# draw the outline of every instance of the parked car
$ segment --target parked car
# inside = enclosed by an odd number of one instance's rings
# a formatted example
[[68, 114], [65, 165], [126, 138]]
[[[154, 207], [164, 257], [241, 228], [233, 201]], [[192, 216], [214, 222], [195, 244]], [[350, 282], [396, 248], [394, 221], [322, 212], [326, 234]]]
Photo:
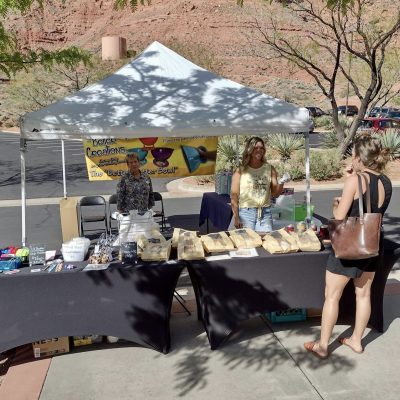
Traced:
[[400, 111], [398, 110], [393, 110], [383, 115], [381, 116], [383, 117], [388, 118], [399, 119], [400, 121]]
[[373, 107], [369, 112], [368, 116], [371, 117], [387, 117], [387, 114], [392, 111], [398, 111], [397, 109], [390, 107]]
[[305, 107], [309, 110], [311, 116], [314, 118], [314, 117], [318, 117], [326, 114], [321, 108], [312, 106], [307, 106], [309, 107]]
[[338, 113], [341, 114], [345, 114], [348, 116], [353, 116], [358, 114], [358, 107], [354, 105], [348, 105], [347, 108], [347, 115], [346, 112], [346, 106], [338, 106]]
[[391, 128], [400, 129], [400, 121], [392, 118], [383, 118], [367, 117], [361, 121], [359, 127], [358, 126], [358, 131], [364, 131], [371, 130], [379, 132], [384, 132], [386, 129]]

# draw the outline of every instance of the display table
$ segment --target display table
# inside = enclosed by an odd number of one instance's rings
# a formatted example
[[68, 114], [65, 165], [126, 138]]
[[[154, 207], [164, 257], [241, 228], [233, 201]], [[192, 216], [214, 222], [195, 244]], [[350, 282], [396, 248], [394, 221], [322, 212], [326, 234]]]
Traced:
[[231, 209], [230, 200], [230, 194], [218, 194], [214, 192], [207, 192], [203, 194], [200, 212], [199, 221], [199, 226], [202, 226], [206, 221], [207, 225], [207, 234], [209, 231], [209, 227], [208, 225], [209, 219], [215, 227], [222, 231], [228, 230], [233, 214]]
[[[239, 323], [252, 317], [274, 311], [284, 310], [290, 308], [322, 308], [324, 300], [325, 274], [326, 262], [330, 251], [273, 255], [268, 254], [264, 249], [258, 248], [259, 257], [249, 258], [235, 258], [210, 262], [204, 261], [190, 261], [188, 267], [196, 295], [199, 316], [202, 320], [212, 349], [218, 348]], [[383, 331], [383, 297], [387, 276], [394, 263], [395, 258], [392, 251], [382, 258], [382, 267], [376, 275], [372, 288], [372, 311], [370, 324], [379, 331]], [[340, 317], [345, 317], [353, 313], [354, 297], [354, 288], [351, 280], [348, 286], [352, 293], [352, 298], [344, 297], [341, 303]]]
[[94, 334], [114, 336], [138, 343], [164, 353], [168, 353], [170, 346], [169, 320], [174, 290], [184, 264], [151, 263], [135, 266], [124, 266], [115, 262], [105, 271], [87, 271], [75, 270], [59, 272], [31, 272], [28, 267], [13, 275], [0, 274], [0, 352], [34, 341], [56, 337]]

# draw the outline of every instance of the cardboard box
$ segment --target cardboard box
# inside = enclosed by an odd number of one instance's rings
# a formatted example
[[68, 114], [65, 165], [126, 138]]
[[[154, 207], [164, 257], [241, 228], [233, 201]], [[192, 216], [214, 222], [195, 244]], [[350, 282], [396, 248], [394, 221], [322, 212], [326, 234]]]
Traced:
[[32, 345], [35, 358], [50, 356], [58, 354], [67, 353], [69, 352], [69, 336], [65, 337], [61, 337], [33, 342]]
[[85, 345], [89, 345], [97, 343], [102, 343], [103, 339], [104, 338], [100, 335], [85, 335], [83, 336], [74, 336], [73, 339], [73, 343], [75, 347], [83, 346]]
[[80, 236], [79, 233], [79, 224], [78, 219], [77, 206], [79, 198], [77, 197], [70, 197], [66, 199], [61, 199], [60, 204], [60, 214], [62, 234], [63, 241], [64, 243], [72, 239], [72, 238]]

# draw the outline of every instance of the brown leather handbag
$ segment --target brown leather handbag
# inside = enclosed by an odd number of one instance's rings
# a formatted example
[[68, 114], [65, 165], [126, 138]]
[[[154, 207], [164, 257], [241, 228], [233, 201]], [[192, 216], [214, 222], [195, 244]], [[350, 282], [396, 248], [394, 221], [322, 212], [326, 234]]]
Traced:
[[336, 258], [351, 260], [365, 259], [379, 255], [379, 246], [382, 218], [381, 213], [371, 213], [371, 204], [370, 187], [367, 179], [363, 176], [366, 182], [366, 188], [367, 212], [364, 214], [361, 175], [357, 173], [358, 177], [359, 197], [359, 217], [347, 217], [342, 220], [332, 219], [328, 221], [328, 227], [332, 245]]

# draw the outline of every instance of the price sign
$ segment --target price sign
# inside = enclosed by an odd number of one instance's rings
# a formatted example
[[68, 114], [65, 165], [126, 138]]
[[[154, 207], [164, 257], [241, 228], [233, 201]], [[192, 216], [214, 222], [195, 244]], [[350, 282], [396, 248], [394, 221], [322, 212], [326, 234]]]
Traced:
[[29, 264], [30, 266], [37, 265], [43, 265], [45, 264], [45, 260], [46, 246], [43, 244], [36, 244], [32, 245], [29, 245]]
[[126, 242], [121, 244], [121, 261], [124, 263], [131, 264], [135, 264], [137, 261], [137, 242]]

